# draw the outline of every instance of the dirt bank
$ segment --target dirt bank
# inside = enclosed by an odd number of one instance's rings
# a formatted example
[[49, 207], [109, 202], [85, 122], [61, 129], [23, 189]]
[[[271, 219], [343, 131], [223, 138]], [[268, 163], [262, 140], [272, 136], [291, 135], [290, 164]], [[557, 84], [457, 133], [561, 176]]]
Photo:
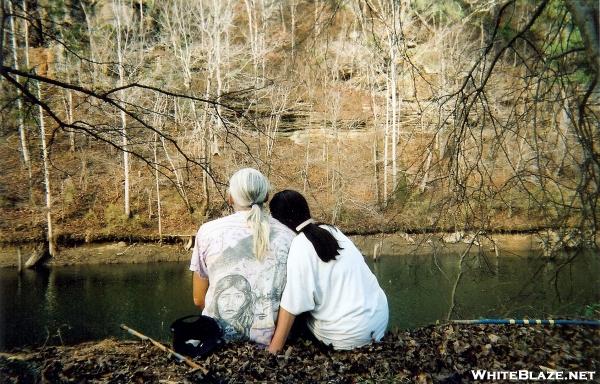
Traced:
[[456, 383], [473, 381], [471, 370], [507, 371], [528, 370], [537, 377], [554, 372], [596, 371], [595, 380], [600, 374], [600, 330], [596, 328], [571, 327], [507, 326], [474, 326], [441, 325], [388, 334], [381, 343], [351, 351], [333, 351], [319, 348], [308, 341], [297, 341], [282, 355], [274, 357], [252, 344], [230, 345], [199, 362], [211, 373], [207, 376], [189, 370], [184, 364], [178, 364], [154, 346], [138, 341], [117, 341], [113, 339], [73, 346], [50, 347], [0, 354], [0, 375], [5, 383], [38, 382], [64, 383], [75, 382], [131, 383], [190, 383], [213, 382], [244, 383], [252, 382], [287, 383], [353, 383], [358, 382], [415, 383]]
[[[145, 263], [154, 262], [181, 261], [190, 259], [191, 251], [186, 251], [182, 245], [172, 244], [167, 245], [151, 244], [118, 242], [114, 243], [87, 244], [81, 246], [60, 248], [59, 252], [57, 256], [48, 260], [46, 264], [50, 266], [57, 266], [87, 264]], [[22, 255], [23, 264], [34, 250], [34, 245], [28, 244], [19, 247], [13, 246], [5, 246], [0, 249], [0, 267], [16, 267], [18, 264], [18, 256], [19, 248]]]
[[[187, 250], [183, 241], [169, 244], [126, 242], [122, 241], [113, 243], [94, 243], [77, 246], [61, 247], [57, 256], [48, 260], [47, 265], [54, 266], [81, 264], [97, 264], [140, 263], [189, 260], [192, 250]], [[463, 251], [470, 247], [472, 251], [494, 251], [494, 243], [489, 238], [481, 238], [478, 242], [471, 243], [471, 238], [466, 236], [460, 239], [447, 234], [409, 235], [402, 233], [390, 234], [352, 236], [353, 240], [366, 256], [372, 257], [374, 253], [381, 255], [399, 255], [422, 254], [434, 252], [458, 252]], [[494, 235], [492, 238], [501, 254], [507, 255], [517, 253], [523, 253], [541, 249], [536, 235], [528, 234], [517, 235]], [[5, 245], [0, 248], [0, 267], [17, 267], [19, 248], [24, 264], [34, 250], [34, 244], [24, 244], [19, 246], [11, 245]]]
[[[386, 255], [401, 255], [455, 252], [463, 252], [467, 250], [474, 252], [493, 252], [497, 250], [499, 255], [506, 256], [517, 254], [526, 254], [532, 251], [542, 253], [543, 234], [497, 234], [475, 238], [471, 235], [454, 233], [413, 235], [402, 233], [375, 235], [357, 235], [351, 236], [353, 240], [367, 257]], [[185, 245], [186, 239], [180, 241], [161, 245], [155, 242], [150, 243], [138, 242], [91, 243], [78, 246], [61, 247], [58, 255], [47, 262], [48, 266], [56, 266], [80, 264], [144, 263], [149, 262], [179, 261], [188, 260], [192, 252], [186, 249]], [[18, 246], [14, 245], [5, 245], [0, 248], [0, 267], [16, 267], [18, 263], [18, 249], [21, 253], [24, 264], [34, 250], [34, 244], [23, 244]]]

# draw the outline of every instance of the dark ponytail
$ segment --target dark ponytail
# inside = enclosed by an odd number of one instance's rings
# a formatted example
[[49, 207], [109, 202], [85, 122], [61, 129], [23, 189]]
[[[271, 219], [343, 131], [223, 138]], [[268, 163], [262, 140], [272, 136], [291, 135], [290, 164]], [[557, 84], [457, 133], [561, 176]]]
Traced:
[[312, 244], [318, 256], [322, 261], [327, 262], [335, 259], [341, 249], [335, 237], [327, 230], [319, 227], [318, 223], [311, 222], [303, 226], [298, 232], [297, 227], [311, 218], [307, 201], [300, 193], [292, 190], [285, 190], [275, 194], [271, 200], [269, 205], [272, 216], [297, 233], [303, 233]]

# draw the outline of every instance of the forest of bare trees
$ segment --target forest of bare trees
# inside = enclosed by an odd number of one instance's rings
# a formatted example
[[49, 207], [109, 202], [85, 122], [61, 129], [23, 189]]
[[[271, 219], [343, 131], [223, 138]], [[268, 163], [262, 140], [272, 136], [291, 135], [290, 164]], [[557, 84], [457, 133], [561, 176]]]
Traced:
[[193, 234], [199, 223], [227, 209], [223, 198], [228, 177], [237, 167], [252, 166], [268, 174], [274, 189], [293, 188], [307, 194], [317, 217], [355, 232], [402, 231], [512, 231], [553, 229], [572, 240], [593, 241], [598, 228], [600, 175], [598, 2], [590, 1], [349, 0], [345, 1], [194, 0], [3, 0], [1, 52], [0, 193], [2, 240], [68, 237], [89, 240], [105, 237], [144, 236], [159, 239], [168, 234]]

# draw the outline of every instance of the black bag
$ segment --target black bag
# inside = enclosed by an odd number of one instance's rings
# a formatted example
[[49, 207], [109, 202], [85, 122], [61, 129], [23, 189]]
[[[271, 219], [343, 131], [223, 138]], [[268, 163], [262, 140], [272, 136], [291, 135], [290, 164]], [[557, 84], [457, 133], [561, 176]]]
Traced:
[[202, 357], [207, 355], [222, 345], [223, 345], [222, 332], [218, 324], [214, 319], [207, 316], [199, 315], [191, 315], [175, 320], [171, 325], [173, 349], [178, 353], [192, 357]]

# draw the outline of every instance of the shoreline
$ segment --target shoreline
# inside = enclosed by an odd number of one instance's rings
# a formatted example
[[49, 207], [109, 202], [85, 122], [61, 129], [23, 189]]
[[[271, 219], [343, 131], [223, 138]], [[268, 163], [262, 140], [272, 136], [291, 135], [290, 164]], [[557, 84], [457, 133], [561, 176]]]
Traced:
[[[451, 233], [412, 234], [403, 232], [379, 233], [375, 235], [350, 235], [350, 237], [367, 258], [376, 258], [384, 256], [401, 256], [440, 253], [484, 252], [496, 254], [501, 257], [512, 256], [524, 256], [533, 252], [544, 255], [544, 245], [548, 245], [550, 236], [543, 233], [499, 233], [476, 237], [472, 234], [459, 232]], [[184, 235], [178, 236], [170, 235], [162, 244], [150, 237], [137, 237], [138, 241], [127, 242], [123, 241], [91, 242], [59, 247], [59, 255], [46, 261], [47, 266], [57, 266], [95, 264], [144, 263], [186, 261], [191, 257], [191, 236]], [[18, 268], [18, 250], [20, 250], [24, 264], [35, 249], [36, 242], [22, 243], [6, 243], [0, 243], [0, 268]]]

